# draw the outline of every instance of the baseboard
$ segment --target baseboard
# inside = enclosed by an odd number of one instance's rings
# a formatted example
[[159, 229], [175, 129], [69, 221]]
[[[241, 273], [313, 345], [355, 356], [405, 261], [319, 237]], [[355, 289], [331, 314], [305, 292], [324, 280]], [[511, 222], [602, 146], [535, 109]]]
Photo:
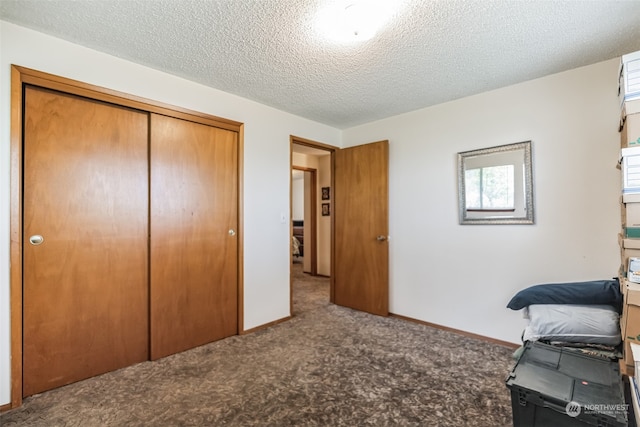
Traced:
[[287, 321], [291, 319], [292, 317], [293, 316], [288, 316], [262, 325], [246, 330], [240, 332], [239, 335], [244, 335], [256, 332], [260, 330], [266, 329], [270, 327]]
[[[445, 326], [412, 318], [405, 316], [392, 313], [388, 316], [411, 322], [454, 333], [468, 337], [488, 342], [498, 345], [513, 349], [517, 349], [521, 344], [514, 343], [493, 338]], [[240, 331], [239, 335], [244, 335], [256, 332], [287, 321], [291, 319], [293, 316], [288, 316], [244, 331]]]
[[330, 276], [321, 274], [311, 274], [311, 272], [303, 270], [303, 273], [311, 276], [312, 277], [330, 278]]
[[454, 333], [468, 337], [484, 341], [503, 346], [509, 348], [513, 349], [517, 349], [521, 345], [514, 343], [496, 339], [473, 333], [428, 322], [404, 316], [396, 314], [390, 313], [389, 316], [411, 322], [420, 324], [434, 328]]
[[12, 407], [11, 403], [6, 403], [8, 404], [0, 405], [0, 413], [5, 412], [11, 409], [12, 409]]

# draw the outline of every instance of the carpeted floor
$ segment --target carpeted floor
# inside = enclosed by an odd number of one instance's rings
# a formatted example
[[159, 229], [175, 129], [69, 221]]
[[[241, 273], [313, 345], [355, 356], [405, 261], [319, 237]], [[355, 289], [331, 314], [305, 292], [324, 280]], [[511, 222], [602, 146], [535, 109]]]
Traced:
[[328, 279], [307, 276], [301, 272], [301, 264], [294, 264], [294, 319], [264, 330], [243, 336], [236, 336], [153, 362], [142, 363], [25, 399], [23, 406], [0, 415], [2, 426], [278, 426], [475, 426], [490, 427], [511, 425], [510, 395], [503, 382], [512, 365], [510, 349], [395, 318], [377, 317], [330, 304]]

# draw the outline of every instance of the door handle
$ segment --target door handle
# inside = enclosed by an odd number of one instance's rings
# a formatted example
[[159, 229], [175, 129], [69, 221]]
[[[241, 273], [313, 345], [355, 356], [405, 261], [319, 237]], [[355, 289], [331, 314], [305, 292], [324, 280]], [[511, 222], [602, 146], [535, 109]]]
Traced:
[[228, 234], [231, 236], [235, 236], [236, 233], [234, 229], [229, 229]]
[[377, 241], [381, 242], [386, 241], [388, 237], [383, 235], [378, 235], [377, 237]]
[[34, 235], [29, 238], [30, 243], [35, 246], [42, 244], [44, 241], [44, 240], [43, 236], [39, 235]]

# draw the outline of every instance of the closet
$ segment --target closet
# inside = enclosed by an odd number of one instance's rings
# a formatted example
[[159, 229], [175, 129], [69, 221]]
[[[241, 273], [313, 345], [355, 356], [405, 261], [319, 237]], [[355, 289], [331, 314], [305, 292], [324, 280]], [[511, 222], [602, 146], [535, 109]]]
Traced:
[[151, 358], [155, 359], [229, 336], [237, 333], [237, 170], [237, 133], [160, 115], [151, 114], [151, 227], [150, 238], [151, 246]]
[[24, 142], [23, 260], [24, 264], [23, 293], [23, 395], [30, 395], [147, 359], [148, 339], [147, 231], [148, 227], [147, 132], [147, 114], [140, 112], [43, 89], [29, 87], [25, 89]]
[[146, 360], [162, 357], [238, 333], [238, 132], [206, 124], [183, 113], [172, 116], [36, 86], [23, 85], [22, 255], [23, 259], [22, 299], [22, 396], [27, 396]]

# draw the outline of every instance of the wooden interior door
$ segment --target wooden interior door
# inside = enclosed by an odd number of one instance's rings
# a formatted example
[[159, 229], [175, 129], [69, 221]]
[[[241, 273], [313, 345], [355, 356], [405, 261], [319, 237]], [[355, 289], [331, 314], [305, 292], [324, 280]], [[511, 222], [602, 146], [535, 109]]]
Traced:
[[334, 248], [333, 297], [336, 304], [379, 315], [388, 315], [388, 155], [388, 141], [373, 143], [335, 151], [334, 172]]
[[152, 114], [150, 163], [151, 173], [151, 266], [151, 358], [156, 359], [226, 337], [237, 334], [238, 266], [237, 241], [237, 196], [238, 192], [237, 169], [237, 133], [179, 119]]
[[[139, 362], [148, 359], [148, 118], [146, 113], [39, 88], [27, 87], [25, 91], [24, 117], [23, 286], [23, 396], [27, 396]], [[42, 236], [43, 242], [35, 246], [37, 236]]]

